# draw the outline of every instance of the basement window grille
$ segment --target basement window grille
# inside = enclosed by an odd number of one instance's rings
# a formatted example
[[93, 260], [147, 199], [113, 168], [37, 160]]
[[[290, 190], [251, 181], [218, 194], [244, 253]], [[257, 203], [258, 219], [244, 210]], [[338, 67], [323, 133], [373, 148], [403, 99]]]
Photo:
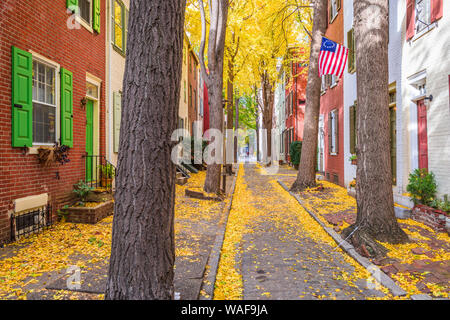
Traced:
[[21, 212], [12, 214], [11, 219], [11, 241], [15, 241], [21, 238], [32, 234], [41, 232], [49, 228], [53, 224], [52, 209], [53, 208], [49, 205], [27, 212]]

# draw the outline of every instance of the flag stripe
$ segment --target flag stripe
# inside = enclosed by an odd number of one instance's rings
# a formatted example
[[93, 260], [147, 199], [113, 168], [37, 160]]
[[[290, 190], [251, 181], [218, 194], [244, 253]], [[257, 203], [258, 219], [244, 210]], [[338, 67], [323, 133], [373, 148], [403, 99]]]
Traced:
[[[340, 44], [335, 43], [335, 51], [327, 50], [321, 48], [319, 55], [319, 76], [327, 75], [329, 74], [334, 75], [338, 77], [338, 79], [342, 77], [343, 72], [347, 63], [348, 55], [348, 49]], [[325, 48], [330, 49], [329, 42], [332, 40], [327, 39], [327, 43], [328, 47]]]

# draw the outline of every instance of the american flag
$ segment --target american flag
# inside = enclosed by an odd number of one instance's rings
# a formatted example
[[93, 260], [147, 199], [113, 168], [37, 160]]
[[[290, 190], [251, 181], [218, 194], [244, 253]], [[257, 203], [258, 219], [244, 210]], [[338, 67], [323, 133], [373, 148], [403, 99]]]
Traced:
[[333, 41], [323, 37], [322, 39], [322, 43], [319, 55], [319, 78], [323, 75], [333, 74], [339, 78], [341, 78], [347, 62], [348, 54], [348, 49], [345, 47]]

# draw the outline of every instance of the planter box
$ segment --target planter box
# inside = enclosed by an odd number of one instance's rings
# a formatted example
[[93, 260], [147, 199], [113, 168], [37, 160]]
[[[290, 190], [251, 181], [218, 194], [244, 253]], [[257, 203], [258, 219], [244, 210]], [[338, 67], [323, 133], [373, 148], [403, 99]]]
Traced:
[[411, 218], [416, 221], [421, 222], [428, 226], [437, 232], [446, 232], [446, 218], [448, 218], [448, 214], [446, 212], [433, 208], [423, 205], [417, 205], [412, 209]]
[[95, 224], [101, 220], [113, 214], [114, 206], [114, 201], [110, 199], [110, 201], [102, 203], [95, 207], [70, 207], [66, 210], [67, 214], [66, 221], [68, 222], [90, 224]]

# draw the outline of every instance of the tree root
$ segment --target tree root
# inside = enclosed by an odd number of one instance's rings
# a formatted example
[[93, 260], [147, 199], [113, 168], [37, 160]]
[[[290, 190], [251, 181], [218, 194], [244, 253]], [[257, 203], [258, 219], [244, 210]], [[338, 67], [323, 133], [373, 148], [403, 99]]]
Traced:
[[296, 180], [289, 190], [292, 192], [301, 192], [309, 188], [315, 188], [317, 185], [316, 181], [312, 182], [308, 182], [300, 181]]
[[388, 249], [379, 243], [367, 228], [359, 228], [354, 232], [356, 226], [353, 225], [348, 227], [342, 231], [342, 235], [344, 239], [351, 235], [350, 239], [348, 239], [353, 245], [358, 253], [365, 257], [370, 258], [379, 259], [385, 257], [388, 252]]

